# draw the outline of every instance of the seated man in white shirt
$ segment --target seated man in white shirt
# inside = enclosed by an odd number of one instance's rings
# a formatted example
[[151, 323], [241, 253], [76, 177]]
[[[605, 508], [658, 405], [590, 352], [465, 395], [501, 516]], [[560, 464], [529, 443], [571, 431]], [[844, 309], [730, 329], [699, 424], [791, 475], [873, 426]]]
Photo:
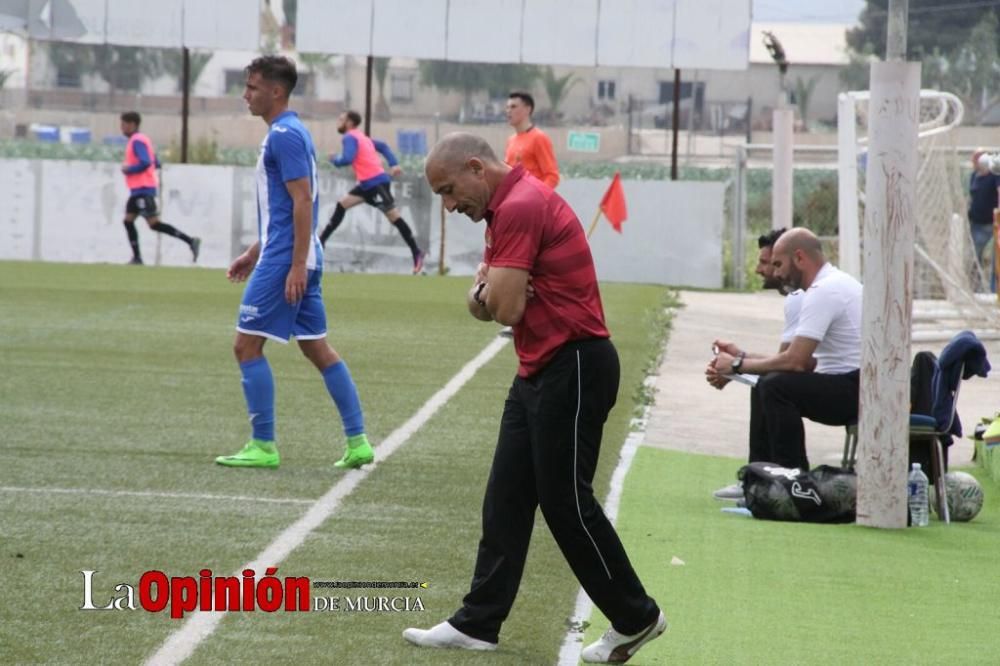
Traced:
[[[797, 326], [803, 291], [798, 289], [788, 293], [782, 281], [774, 275], [774, 267], [772, 261], [773, 246], [787, 229], [781, 228], [760, 236], [758, 240], [759, 256], [755, 271], [762, 279], [762, 287], [766, 290], [774, 290], [786, 295], [783, 306], [784, 324], [777, 353], [784, 352], [792, 342]], [[771, 462], [771, 452], [767, 439], [757, 391], [752, 387], [750, 391], [749, 453], [748, 462]], [[706, 379], [710, 385], [720, 390], [732, 381], [729, 376], [718, 373], [714, 368], [714, 355], [706, 370]], [[738, 483], [717, 490], [714, 494], [719, 499], [742, 499], [743, 495], [742, 488]], [[736, 343], [716, 338], [713, 343], [713, 348], [721, 350], [730, 350], [734, 354], [741, 353]], [[759, 358], [766, 355], [758, 353]]]
[[[798, 290], [789, 293], [780, 279], [775, 276], [772, 261], [773, 246], [787, 229], [780, 228], [758, 237], [759, 255], [755, 273], [762, 278], [762, 289], [767, 290], [774, 290], [786, 296], [784, 304], [784, 326], [780, 340], [779, 353], [786, 349], [794, 336], [803, 292]], [[714, 356], [706, 371], [706, 378], [709, 384], [721, 391], [732, 379], [714, 371]], [[731, 348], [735, 343], [717, 339], [713, 341], [713, 348]], [[756, 462], [752, 458], [749, 462]]]
[[752, 391], [750, 445], [752, 457], [790, 468], [809, 469], [802, 416], [827, 425], [846, 425], [857, 421], [861, 346], [862, 286], [857, 280], [826, 262], [818, 237], [806, 229], [796, 227], [782, 235], [773, 248], [772, 261], [776, 276], [790, 289], [802, 289], [801, 306], [794, 335], [786, 348], [771, 356], [749, 354], [731, 343], [719, 342], [719, 352], [709, 370], [709, 380], [715, 374], [725, 377], [734, 373], [760, 374], [760, 379]]

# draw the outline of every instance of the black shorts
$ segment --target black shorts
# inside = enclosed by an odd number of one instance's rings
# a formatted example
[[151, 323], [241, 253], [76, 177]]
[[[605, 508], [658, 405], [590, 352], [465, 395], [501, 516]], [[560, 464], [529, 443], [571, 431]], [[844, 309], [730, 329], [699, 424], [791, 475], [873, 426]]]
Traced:
[[147, 219], [158, 215], [157, 205], [155, 196], [148, 195], [133, 195], [128, 198], [126, 205], [126, 213], [141, 216]]
[[369, 189], [362, 189], [359, 185], [352, 189], [349, 194], [360, 197], [367, 203], [372, 206], [377, 208], [386, 214], [396, 206], [391, 191], [391, 187], [389, 183], [381, 183]]

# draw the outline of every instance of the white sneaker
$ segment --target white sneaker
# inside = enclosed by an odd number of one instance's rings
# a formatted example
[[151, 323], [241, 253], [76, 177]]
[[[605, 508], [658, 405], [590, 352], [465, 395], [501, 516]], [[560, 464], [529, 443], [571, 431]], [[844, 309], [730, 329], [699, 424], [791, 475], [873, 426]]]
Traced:
[[738, 501], [744, 499], [743, 483], [736, 483], [714, 491], [713, 495], [716, 499], [725, 501], [734, 500]]
[[497, 649], [497, 644], [473, 638], [457, 630], [449, 622], [445, 621], [427, 630], [412, 628], [405, 629], [402, 635], [404, 639], [413, 644], [421, 647], [442, 648], [458, 648], [470, 650], [492, 651]]
[[637, 634], [629, 636], [621, 634], [610, 627], [599, 640], [583, 649], [581, 657], [584, 662], [591, 663], [625, 663], [645, 644], [661, 635], [667, 629], [667, 620], [661, 611], [656, 621], [648, 627]]

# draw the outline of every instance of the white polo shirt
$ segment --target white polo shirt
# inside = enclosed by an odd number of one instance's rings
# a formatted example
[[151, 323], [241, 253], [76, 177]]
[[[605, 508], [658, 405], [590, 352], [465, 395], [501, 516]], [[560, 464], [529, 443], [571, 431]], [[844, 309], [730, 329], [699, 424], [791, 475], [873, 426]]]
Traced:
[[781, 337], [781, 343], [791, 343], [796, 333], [804, 292], [800, 289], [785, 296], [784, 305], [784, 326]]
[[826, 262], [803, 295], [795, 336], [815, 340], [819, 343], [814, 353], [817, 363], [815, 372], [826, 374], [844, 374], [860, 368], [861, 351], [862, 285], [853, 277]]

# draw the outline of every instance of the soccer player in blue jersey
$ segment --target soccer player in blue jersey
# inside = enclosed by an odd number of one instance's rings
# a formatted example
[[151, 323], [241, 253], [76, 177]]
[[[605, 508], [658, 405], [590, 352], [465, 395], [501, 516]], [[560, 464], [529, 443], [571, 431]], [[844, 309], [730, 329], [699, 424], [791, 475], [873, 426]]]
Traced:
[[334, 466], [356, 468], [373, 461], [375, 455], [365, 435], [362, 408], [347, 365], [326, 341], [326, 316], [321, 293], [322, 249], [316, 236], [318, 195], [315, 151], [311, 135], [294, 112], [288, 109], [289, 97], [298, 79], [294, 62], [282, 56], [267, 55], [256, 58], [247, 66], [244, 98], [252, 115], [262, 117], [269, 126], [256, 167], [259, 240], [233, 261], [226, 276], [235, 283], [249, 279], [240, 307], [234, 350], [242, 375], [242, 384], [252, 428], [252, 438], [236, 455], [216, 457], [217, 464], [234, 467], [278, 467], [280, 459], [275, 443], [274, 381], [263, 348], [267, 339], [285, 343], [294, 335], [303, 354], [318, 368], [341, 417], [348, 442], [344, 455]]

